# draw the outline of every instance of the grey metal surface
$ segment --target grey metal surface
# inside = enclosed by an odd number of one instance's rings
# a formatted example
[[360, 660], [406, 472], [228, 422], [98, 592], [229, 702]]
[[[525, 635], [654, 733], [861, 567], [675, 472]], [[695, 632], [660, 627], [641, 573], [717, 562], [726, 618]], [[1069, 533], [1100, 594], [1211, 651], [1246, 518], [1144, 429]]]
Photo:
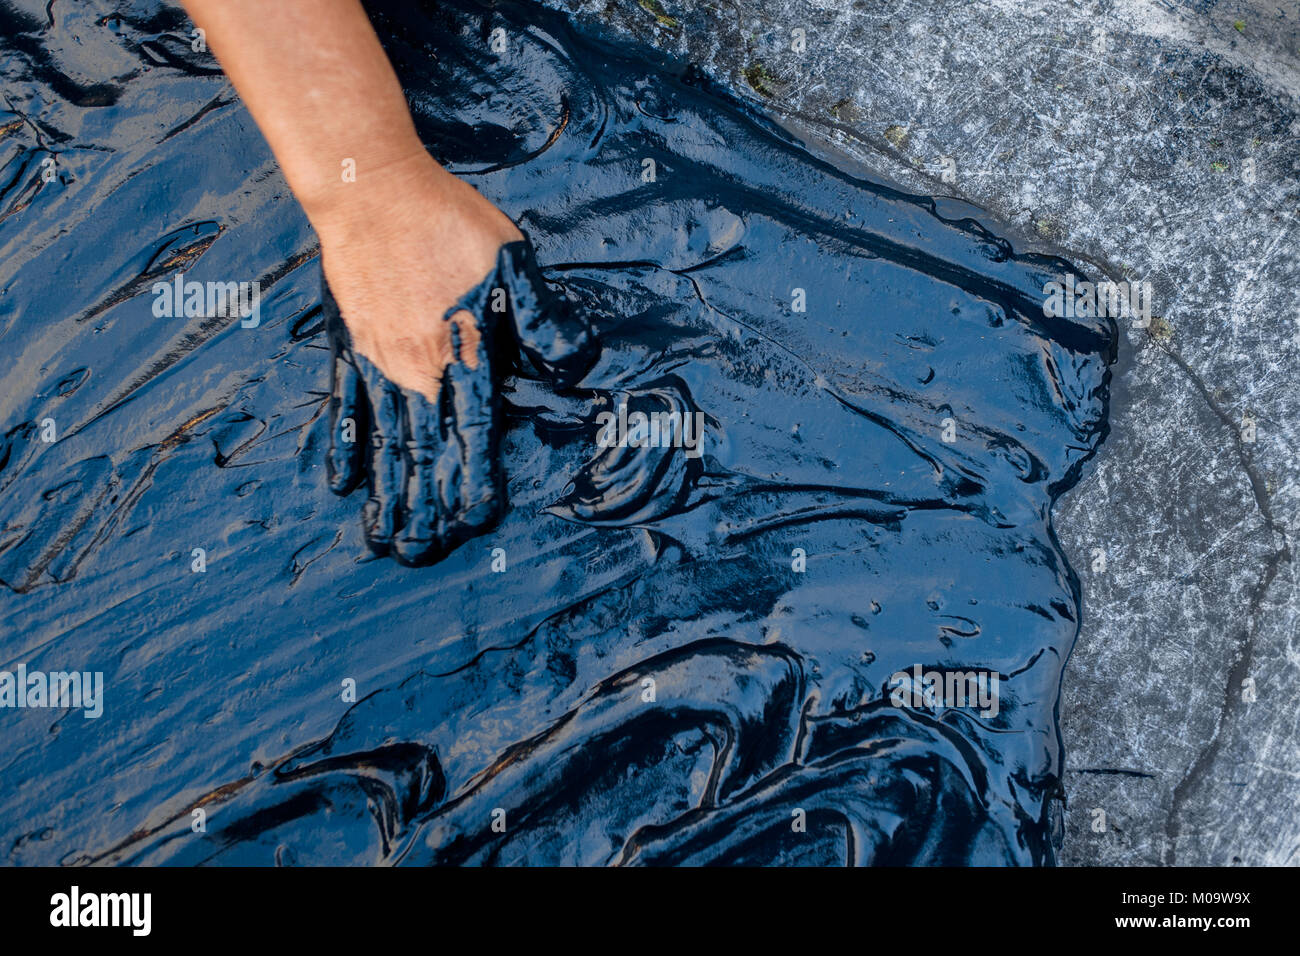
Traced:
[[990, 210], [1022, 236], [1020, 246], [1058, 251], [1118, 279], [1153, 283], [1155, 318], [1148, 329], [1128, 329], [1116, 381], [1111, 437], [1084, 481], [1057, 507], [1057, 530], [1083, 585], [1084, 622], [1064, 683], [1060, 714], [1067, 755], [1064, 864], [1295, 864], [1300, 862], [1300, 653], [1293, 546], [1300, 495], [1295, 447], [1300, 438], [1300, 254], [1300, 4], [1251, 0], [877, 0], [617, 0], [546, 0], [552, 5], [634, 35], [699, 66], [713, 79], [836, 150], [855, 156], [911, 191], [958, 196]]

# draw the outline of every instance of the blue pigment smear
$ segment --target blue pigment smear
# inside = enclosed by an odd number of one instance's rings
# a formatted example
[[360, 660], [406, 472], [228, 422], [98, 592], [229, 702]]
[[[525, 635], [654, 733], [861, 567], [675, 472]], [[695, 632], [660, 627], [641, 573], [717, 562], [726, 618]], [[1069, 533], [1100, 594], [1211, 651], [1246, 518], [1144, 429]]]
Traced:
[[[327, 479], [329, 360], [314, 239], [247, 115], [174, 8], [138, 1], [106, 21], [75, 5], [45, 19], [0, 6], [7, 106], [0, 114], [0, 567], [3, 668], [103, 671], [104, 716], [88, 721], [77, 710], [1, 709], [0, 843], [8, 863], [884, 863], [1051, 863], [1059, 833], [1062, 749], [1056, 714], [1062, 671], [1079, 627], [1081, 591], [1051, 528], [1051, 509], [1104, 439], [1116, 329], [1110, 318], [1045, 318], [1042, 286], [1073, 269], [1060, 259], [1020, 254], [953, 205], [901, 193], [817, 155], [699, 78], [624, 42], [581, 35], [557, 14], [460, 0], [417, 11], [373, 10], [431, 152], [522, 224], [548, 281], [590, 320], [602, 346], [595, 366], [571, 389], [519, 374], [505, 382], [501, 459], [509, 504], [496, 527], [421, 569], [370, 555], [361, 532], [362, 491], [336, 498]], [[151, 284], [180, 272], [195, 281], [261, 280], [261, 319], [155, 317]], [[890, 703], [891, 675], [914, 667], [995, 671], [1002, 691], [996, 717], [969, 708]], [[598, 416], [619, 407], [703, 414], [702, 449], [597, 447]], [[504, 27], [508, 52], [490, 54], [489, 36]]]

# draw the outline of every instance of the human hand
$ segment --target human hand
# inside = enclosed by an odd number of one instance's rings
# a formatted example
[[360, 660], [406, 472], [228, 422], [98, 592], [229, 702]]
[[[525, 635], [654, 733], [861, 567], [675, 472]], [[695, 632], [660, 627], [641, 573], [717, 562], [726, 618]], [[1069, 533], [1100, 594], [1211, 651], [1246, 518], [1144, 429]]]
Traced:
[[564, 387], [575, 383], [593, 363], [597, 348], [589, 326], [546, 286], [528, 242], [505, 216], [469, 186], [440, 170], [432, 192], [419, 186], [321, 229], [323, 268], [322, 303], [333, 356], [328, 471], [331, 490], [346, 496], [368, 477], [370, 494], [363, 508], [363, 527], [370, 548], [412, 565], [436, 562], [465, 540], [492, 527], [504, 510], [505, 494], [498, 450], [501, 427], [499, 384], [518, 348], [521, 371]]

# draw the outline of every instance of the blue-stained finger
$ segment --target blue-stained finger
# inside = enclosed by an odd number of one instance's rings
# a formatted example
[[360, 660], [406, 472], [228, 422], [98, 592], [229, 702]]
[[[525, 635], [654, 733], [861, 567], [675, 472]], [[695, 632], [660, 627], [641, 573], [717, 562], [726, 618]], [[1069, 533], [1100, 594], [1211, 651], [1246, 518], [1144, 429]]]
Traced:
[[396, 534], [403, 525], [403, 499], [406, 470], [404, 450], [405, 430], [405, 403], [400, 389], [392, 383], [364, 356], [354, 353], [354, 358], [367, 392], [371, 410], [369, 436], [369, 465], [370, 495], [362, 510], [363, 529], [369, 546], [378, 554], [387, 553]]
[[335, 494], [348, 495], [363, 481], [368, 409], [365, 405], [361, 379], [354, 362], [349, 338], [333, 296], [322, 276], [322, 310], [325, 328], [331, 351], [331, 387], [329, 403], [329, 442], [326, 461], [328, 485]]
[[339, 495], [349, 495], [364, 479], [364, 454], [367, 431], [366, 411], [362, 394], [360, 377], [350, 358], [334, 356], [330, 405], [330, 439], [327, 456], [327, 473], [330, 490]]
[[501, 420], [500, 399], [490, 364], [495, 328], [490, 313], [478, 323], [479, 339], [476, 345], [475, 366], [470, 366], [457, 325], [453, 323], [452, 336], [455, 359], [448, 367], [444, 382], [449, 418], [448, 438], [439, 469], [439, 482], [444, 498], [447, 535], [450, 542], [462, 541], [487, 529], [499, 519], [504, 509], [504, 484], [499, 454]]
[[562, 388], [576, 384], [593, 365], [599, 353], [599, 345], [589, 323], [573, 309], [568, 301], [548, 289], [535, 259], [531, 245], [526, 239], [504, 245], [498, 254], [497, 287], [493, 289], [487, 304], [489, 310], [503, 309], [509, 313], [523, 358], [534, 372]]
[[405, 523], [394, 544], [394, 552], [399, 560], [409, 565], [422, 565], [438, 560], [445, 554], [442, 496], [437, 485], [437, 469], [444, 447], [441, 401], [432, 402], [417, 391], [402, 390], [406, 406], [406, 431], [404, 445], [406, 460], [404, 499]]

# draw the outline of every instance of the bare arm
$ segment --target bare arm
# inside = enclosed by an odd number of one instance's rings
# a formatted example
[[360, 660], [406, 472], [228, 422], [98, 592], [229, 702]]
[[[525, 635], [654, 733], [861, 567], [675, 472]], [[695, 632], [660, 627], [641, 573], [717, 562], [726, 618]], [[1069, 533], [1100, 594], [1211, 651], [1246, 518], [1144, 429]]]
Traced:
[[[445, 171], [426, 152], [417, 135], [400, 86], [359, 0], [183, 0], [271, 147], [289, 183], [321, 239], [324, 272], [357, 349], [397, 384], [434, 398], [451, 355], [450, 333], [442, 313], [490, 272], [501, 244], [521, 238], [515, 225], [471, 187]], [[467, 356], [473, 354], [477, 335], [469, 322], [459, 322]], [[355, 161], [355, 181], [345, 181], [343, 163]]]
[[437, 168], [419, 142], [398, 82], [359, 2], [349, 0], [183, 0], [212, 47], [275, 154], [293, 191], [314, 223], [329, 220], [363, 197], [340, 176], [344, 159], [356, 160], [361, 185], [375, 172], [397, 177], [426, 178]]
[[[371, 548], [413, 565], [436, 561], [460, 543], [489, 529], [504, 511], [505, 491], [498, 451], [502, 424], [494, 343], [514, 340], [529, 358], [530, 367], [557, 383], [583, 370], [595, 354], [589, 331], [547, 288], [517, 227], [474, 189], [439, 167], [419, 141], [398, 81], [358, 0], [183, 0], [264, 134], [320, 239], [327, 292], [322, 298], [332, 357], [328, 469], [331, 489], [347, 495], [364, 480], [370, 486], [361, 521]], [[456, 307], [466, 293], [488, 282], [509, 294], [510, 308], [495, 316], [475, 296], [473, 313]], [[355, 181], [343, 176], [345, 161], [355, 162]]]

